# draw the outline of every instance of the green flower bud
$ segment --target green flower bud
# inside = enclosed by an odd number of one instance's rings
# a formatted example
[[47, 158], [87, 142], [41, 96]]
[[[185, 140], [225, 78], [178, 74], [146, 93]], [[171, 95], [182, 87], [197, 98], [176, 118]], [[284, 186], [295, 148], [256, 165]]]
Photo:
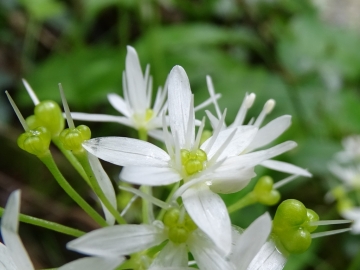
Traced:
[[28, 126], [31, 130], [33, 130], [39, 127], [44, 126], [45, 126], [44, 123], [43, 123], [34, 115], [32, 115], [26, 118], [26, 122]]
[[70, 128], [63, 130], [60, 134], [60, 140], [66, 150], [73, 150], [75, 151], [81, 149], [82, 149], [82, 144], [85, 140], [89, 140], [91, 137], [91, 133], [90, 129], [86, 126], [85, 125], [81, 125], [75, 128]]
[[49, 131], [44, 127], [39, 127], [37, 128], [24, 133], [19, 136], [17, 142], [19, 147], [24, 150], [28, 152], [37, 156], [40, 156], [44, 154], [48, 151], [51, 140], [51, 135]]
[[42, 101], [37, 105], [35, 106], [34, 113], [37, 119], [37, 121], [39, 121], [49, 130], [52, 135], [53, 136], [57, 136], [64, 128], [65, 120], [62, 114], [62, 112], [59, 106], [56, 102], [52, 101]]
[[283, 234], [279, 237], [283, 246], [288, 253], [292, 254], [297, 254], [305, 252], [310, 246], [312, 241], [310, 233], [307, 230], [299, 228], [299, 229], [290, 230]]
[[319, 217], [317, 213], [314, 211], [310, 209], [307, 209], [307, 219], [308, 221], [306, 222], [307, 224], [305, 226], [308, 232], [309, 231], [310, 233], [316, 230], [318, 226], [311, 226], [307, 223], [315, 222], [315, 221], [319, 221]]
[[274, 183], [272, 178], [268, 176], [262, 176], [258, 181], [254, 188], [253, 192], [258, 202], [267, 205], [274, 205], [279, 202], [279, 201], [281, 197], [280, 193], [276, 190], [273, 189], [273, 185]]

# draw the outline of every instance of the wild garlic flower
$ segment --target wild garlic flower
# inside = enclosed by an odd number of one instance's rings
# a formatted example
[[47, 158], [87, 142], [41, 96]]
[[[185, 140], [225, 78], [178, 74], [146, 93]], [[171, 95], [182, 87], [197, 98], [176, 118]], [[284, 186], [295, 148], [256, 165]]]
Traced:
[[12, 192], [7, 202], [1, 221], [1, 234], [3, 239], [6, 246], [5, 246], [0, 243], [0, 265], [4, 266], [6, 270], [34, 270], [34, 267], [28, 255], [18, 234], [18, 222], [20, 206], [20, 190]]
[[[158, 220], [153, 222], [151, 225], [146, 224], [138, 225], [119, 225], [98, 229], [68, 243], [67, 248], [93, 257], [85, 258], [72, 262], [63, 266], [58, 270], [65, 270], [77, 269], [85, 269], [84, 265], [88, 266], [87, 270], [105, 269], [109, 264], [113, 266], [106, 269], [113, 269], [125, 260], [125, 255], [132, 255], [128, 262], [128, 267], [132, 269], [188, 269], [188, 249], [192, 253], [200, 269], [235, 269], [233, 265], [219, 252], [216, 246], [205, 234], [201, 232], [185, 212], [175, 208], [173, 208], [167, 211], [162, 222]], [[153, 260], [148, 255], [149, 248], [158, 246], [163, 243], [165, 244]], [[87, 263], [88, 261], [97, 259], [103, 261], [94, 267]], [[118, 265], [113, 264], [117, 258], [119, 262]]]
[[86, 121], [109, 122], [115, 122], [132, 127], [140, 131], [144, 131], [149, 133], [149, 135], [157, 137], [155, 129], [162, 127], [162, 121], [161, 117], [167, 108], [166, 98], [167, 94], [166, 85], [164, 89], [159, 88], [153, 105], [151, 108], [152, 92], [152, 78], [149, 73], [150, 69], [149, 64], [145, 71], [145, 76], [142, 72], [139, 59], [135, 49], [131, 46], [127, 46], [126, 64], [126, 68], [123, 74], [123, 88], [124, 98], [114, 93], [108, 94], [108, 99], [111, 105], [124, 116], [118, 116], [99, 114], [78, 113], [74, 112], [71, 115], [73, 119]]
[[356, 162], [360, 163], [360, 136], [358, 135], [352, 135], [354, 136], [349, 136], [343, 139], [342, 143], [344, 150], [336, 154], [335, 159], [339, 161], [340, 162], [345, 162], [343, 163], [350, 162]]
[[229, 254], [231, 243], [231, 226], [226, 207], [222, 199], [214, 192], [228, 193], [237, 192], [247, 185], [251, 178], [255, 176], [254, 167], [263, 161], [287, 151], [295, 147], [297, 143], [289, 141], [268, 149], [248, 154], [241, 154], [250, 144], [256, 135], [258, 130], [256, 126], [241, 126], [221, 131], [224, 121], [225, 113], [215, 130], [212, 137], [200, 145], [200, 139], [204, 126], [205, 118], [200, 126], [196, 137], [195, 134], [195, 121], [193, 100], [187, 75], [183, 68], [175, 65], [169, 76], [168, 97], [170, 134], [167, 128], [165, 117], [163, 117], [163, 129], [167, 152], [150, 143], [134, 139], [118, 137], [110, 137], [96, 138], [86, 141], [83, 145], [86, 150], [101, 159], [124, 167], [120, 175], [121, 179], [127, 182], [142, 185], [154, 186], [171, 184], [183, 180], [184, 184], [175, 193], [173, 199], [181, 196], [186, 210], [199, 228], [209, 236], [225, 254]]
[[[252, 106], [255, 100], [256, 96], [254, 93], [246, 93], [245, 97], [239, 109], [234, 122], [228, 126], [224, 123], [222, 127], [222, 130], [230, 129], [246, 125], [258, 128], [256, 135], [251, 142], [242, 153], [242, 154], [251, 152], [259, 149], [271, 143], [286, 131], [291, 124], [291, 115], [283, 115], [269, 122], [269, 123], [262, 127], [261, 126], [266, 116], [272, 111], [275, 106], [275, 101], [272, 99], [268, 100], [265, 104], [262, 111], [256, 119], [252, 118], [248, 124], [244, 124], [245, 119], [247, 112]], [[286, 173], [309, 177], [313, 176], [308, 171], [295, 165], [284, 162], [269, 159], [261, 162], [260, 165], [275, 170]], [[216, 97], [214, 87], [210, 76], [207, 76], [207, 80], [208, 90], [212, 99], [213, 104], [214, 104], [217, 116], [214, 116], [211, 112], [207, 111], [206, 112], [213, 128], [217, 126], [222, 116]]]

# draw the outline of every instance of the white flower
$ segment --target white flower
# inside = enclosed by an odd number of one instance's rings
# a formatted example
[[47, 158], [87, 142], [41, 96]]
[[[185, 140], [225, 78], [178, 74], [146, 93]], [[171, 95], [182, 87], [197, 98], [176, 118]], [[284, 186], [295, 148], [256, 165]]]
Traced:
[[354, 136], [349, 136], [345, 138], [342, 140], [342, 144], [344, 148], [344, 150], [336, 154], [335, 158], [339, 161], [342, 162], [351, 162], [355, 161], [359, 162], [360, 160], [360, 136], [358, 135], [352, 135]]
[[171, 131], [169, 135], [164, 116], [163, 121], [164, 136], [167, 152], [150, 143], [134, 139], [117, 137], [111, 137], [95, 138], [84, 143], [84, 148], [91, 153], [104, 160], [124, 167], [120, 175], [121, 180], [136, 184], [154, 186], [171, 184], [184, 179], [184, 185], [175, 193], [174, 198], [181, 196], [185, 207], [191, 217], [201, 230], [205, 232], [226, 255], [230, 252], [231, 234], [231, 226], [226, 207], [222, 199], [214, 192], [229, 193], [238, 191], [247, 185], [251, 178], [255, 176], [254, 167], [263, 161], [287, 151], [295, 147], [297, 143], [289, 141], [266, 150], [245, 154], [241, 154], [251, 143], [259, 130], [254, 126], [241, 126], [221, 131], [225, 115], [223, 115], [212, 136], [199, 147], [201, 134], [204, 127], [204, 119], [200, 126], [197, 136], [195, 136], [195, 121], [193, 101], [188, 78], [183, 68], [175, 66], [169, 76], [168, 98], [169, 110], [169, 122]]
[[20, 191], [18, 190], [11, 193], [11, 194], [6, 205], [1, 221], [1, 232], [4, 242], [6, 246], [5, 246], [0, 243], [0, 265], [4, 266], [6, 270], [34, 270], [33, 265], [26, 251], [18, 234], [18, 221], [20, 205]]
[[347, 188], [359, 188], [360, 186], [360, 164], [356, 165], [342, 166], [334, 162], [331, 162], [328, 167], [328, 168], [332, 174], [333, 174], [341, 180]]
[[[70, 263], [63, 266], [58, 270], [84, 269], [86, 264], [88, 270], [94, 270], [103, 269], [110, 270], [114, 269], [118, 266], [125, 260], [124, 255], [138, 253], [152, 247], [157, 246], [169, 238], [169, 230], [161, 221], [156, 221], [151, 225], [117, 225], [96, 230], [68, 243], [67, 247], [72, 250], [95, 257], [84, 258]], [[200, 269], [216, 270], [219, 269], [234, 269], [228, 261], [224, 258], [210, 239], [198, 229], [196, 229], [188, 234], [188, 239], [180, 243], [174, 243], [170, 239], [150, 265], [146, 265], [148, 260], [146, 254], [140, 255], [141, 259], [138, 260], [139, 265], [137, 267], [145, 267], [152, 270], [159, 269], [188, 269], [188, 248], [193, 255]], [[95, 266], [87, 262], [95, 259], [102, 262]]]
[[351, 232], [354, 234], [360, 234], [360, 207], [352, 207], [354, 208], [347, 209], [340, 212], [340, 215], [344, 218], [349, 220], [353, 220], [353, 223], [351, 227]]
[[256, 270], [260, 269], [273, 270], [282, 270], [286, 262], [286, 258], [282, 254], [278, 252], [272, 240], [268, 240], [271, 231], [272, 223], [271, 219], [268, 213], [266, 213], [257, 219], [243, 232], [239, 233], [239, 231], [233, 228], [233, 247], [232, 252], [229, 258], [232, 264], [236, 266], [236, 270]]
[[[285, 131], [286, 131], [291, 124], [291, 115], [283, 115], [273, 120], [266, 125], [262, 127], [261, 126], [267, 114], [269, 114], [273, 109], [275, 105], [275, 101], [270, 98], [265, 104], [257, 119], [252, 118], [248, 125], [253, 126], [259, 129], [256, 135], [251, 142], [241, 154], [248, 153], [261, 148], [269, 144], [279, 137]], [[265, 167], [282, 172], [291, 174], [309, 177], [313, 176], [308, 171], [295, 165], [284, 162], [273, 160], [264, 160], [259, 164]], [[248, 109], [252, 107], [256, 97], [254, 93], [248, 94], [246, 93], [245, 97], [241, 105], [234, 121], [228, 126], [224, 123], [222, 127], [222, 130], [243, 126]], [[213, 128], [218, 125], [221, 118], [221, 113], [216, 97], [215, 92], [211, 78], [207, 76], [207, 80], [208, 88], [211, 98], [216, 110], [217, 118], [207, 110], [206, 112], [211, 122]]]
[[88, 121], [111, 122], [115, 122], [129, 126], [139, 130], [147, 131], [151, 135], [155, 137], [158, 133], [154, 130], [162, 126], [161, 114], [167, 110], [166, 99], [166, 86], [164, 90], [159, 87], [153, 107], [151, 107], [152, 91], [152, 78], [149, 74], [150, 69], [148, 64], [144, 76], [142, 72], [138, 56], [134, 48], [127, 45], [126, 68], [123, 74], [123, 88], [124, 98], [114, 93], [108, 94], [108, 99], [112, 106], [124, 116], [117, 116], [98, 114], [76, 113], [71, 113], [72, 119]]

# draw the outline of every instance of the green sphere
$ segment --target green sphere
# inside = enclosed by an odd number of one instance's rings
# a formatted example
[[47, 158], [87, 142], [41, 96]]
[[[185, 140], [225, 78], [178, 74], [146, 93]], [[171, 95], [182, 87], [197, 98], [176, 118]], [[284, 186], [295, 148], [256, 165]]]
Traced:
[[41, 102], [35, 106], [34, 113], [37, 119], [37, 121], [39, 121], [49, 130], [52, 135], [52, 136], [56, 136], [60, 134], [60, 132], [64, 129], [65, 121], [65, 120], [62, 114], [62, 111], [57, 103], [53, 101], [43, 101]]

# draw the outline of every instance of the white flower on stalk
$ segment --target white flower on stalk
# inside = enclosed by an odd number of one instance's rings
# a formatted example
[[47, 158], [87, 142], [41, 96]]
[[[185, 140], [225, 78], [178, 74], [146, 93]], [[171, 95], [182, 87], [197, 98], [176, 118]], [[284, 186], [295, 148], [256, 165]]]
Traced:
[[[256, 119], [256, 121], [253, 117], [247, 125], [258, 128], [258, 132], [251, 142], [241, 154], [248, 153], [261, 148], [271, 143], [287, 130], [291, 123], [291, 115], [283, 115], [269, 122], [269, 123], [262, 127], [261, 126], [266, 116], [272, 111], [275, 106], [275, 102], [272, 98], [265, 103], [262, 111]], [[312, 176], [308, 171], [304, 169], [289, 163], [273, 160], [264, 160], [259, 164], [264, 167], [286, 173], [302, 176], [310, 177]], [[231, 129], [237, 127], [243, 126], [248, 109], [250, 109], [255, 101], [256, 96], [254, 93], [246, 94], [245, 97], [239, 109], [234, 122], [227, 126], [224, 122], [221, 130]], [[207, 76], [206, 81], [207, 79], [208, 90], [215, 108], [217, 117], [214, 116], [211, 112], [207, 111], [206, 112], [213, 128], [219, 125], [222, 116], [217, 100], [213, 84], [210, 76]]]
[[6, 205], [5, 210], [1, 219], [1, 234], [3, 239], [6, 246], [0, 243], [0, 263], [1, 269], [8, 270], [34, 270], [34, 267], [28, 255], [18, 234], [18, 222], [20, 206], [20, 191], [18, 190], [11, 193], [8, 200]]
[[[188, 249], [192, 253], [200, 269], [234, 269], [228, 261], [224, 258], [210, 239], [198, 229], [190, 232], [186, 241], [180, 243], [172, 242], [169, 230], [161, 221], [156, 221], [150, 225], [143, 224], [141, 225], [119, 225], [98, 229], [68, 243], [67, 248], [87, 255], [93, 256], [69, 263], [58, 269], [61, 270], [68, 270], [75, 269], [74, 264], [80, 269], [85, 269], [82, 264], [87, 265], [87, 261], [95, 258], [103, 260], [103, 264], [106, 265], [117, 259], [122, 262], [112, 268], [105, 268], [109, 270], [115, 269], [118, 266], [125, 260], [124, 256], [137, 253], [139, 254], [138, 265], [134, 268], [155, 270], [156, 269], [188, 269]], [[147, 249], [157, 246], [166, 240], [168, 241], [152, 262], [146, 254]], [[100, 264], [95, 267], [90, 265], [86, 269], [90, 270], [105, 269], [103, 265]]]
[[153, 105], [151, 108], [152, 92], [152, 78], [149, 73], [150, 69], [149, 64], [146, 68], [144, 76], [142, 72], [138, 56], [134, 48], [130, 46], [127, 46], [126, 67], [122, 77], [124, 98], [114, 93], [108, 94], [108, 99], [111, 105], [124, 116], [117, 116], [101, 114], [96, 114], [78, 113], [74, 112], [70, 115], [76, 120], [90, 121], [107, 122], [115, 122], [141, 130], [149, 133], [149, 135], [157, 137], [155, 129], [160, 128], [162, 125], [161, 115], [167, 110], [166, 99], [166, 85], [164, 89], [159, 88]]
[[285, 152], [295, 147], [297, 143], [290, 141], [283, 143], [269, 149], [247, 154], [241, 154], [250, 144], [256, 135], [258, 129], [254, 126], [241, 126], [221, 131], [225, 115], [224, 113], [212, 136], [200, 146], [200, 140], [205, 120], [201, 123], [197, 136], [195, 136], [195, 121], [193, 100], [187, 75], [182, 67], [175, 66], [169, 76], [168, 96], [170, 135], [166, 125], [165, 116], [163, 120], [163, 129], [167, 152], [150, 143], [130, 138], [114, 137], [95, 138], [83, 143], [85, 149], [101, 159], [124, 167], [120, 175], [121, 180], [136, 184], [154, 186], [171, 184], [184, 179], [184, 185], [180, 187], [174, 195], [173, 200], [181, 195], [186, 210], [200, 229], [208, 235], [225, 254], [229, 254], [231, 243], [231, 226], [226, 207], [222, 199], [214, 192], [228, 193], [237, 192], [247, 185], [251, 178], [255, 176], [254, 167], [261, 162]]

